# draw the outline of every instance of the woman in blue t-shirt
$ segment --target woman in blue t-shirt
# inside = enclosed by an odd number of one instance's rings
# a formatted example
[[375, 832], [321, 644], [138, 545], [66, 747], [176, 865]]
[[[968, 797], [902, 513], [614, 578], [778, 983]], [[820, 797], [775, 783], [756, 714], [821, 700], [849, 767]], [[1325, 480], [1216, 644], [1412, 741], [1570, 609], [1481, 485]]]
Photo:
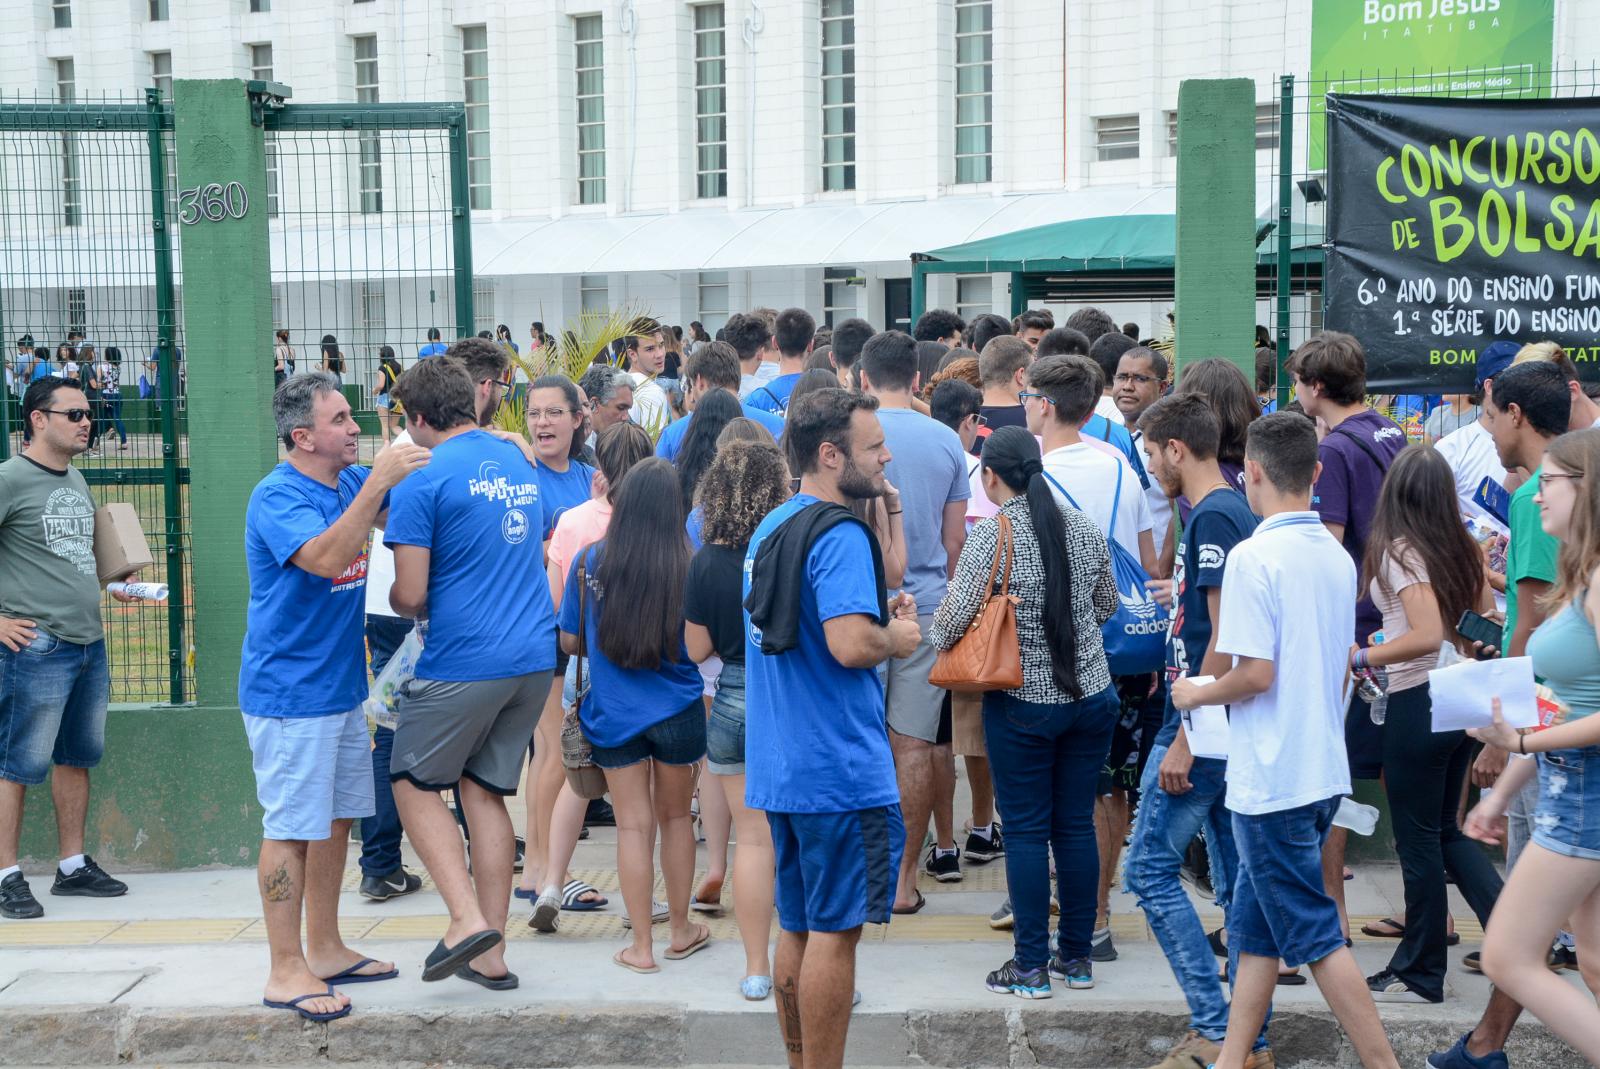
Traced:
[[710, 941], [709, 928], [687, 920], [695, 860], [695, 843], [690, 807], [695, 767], [706, 752], [706, 723], [700, 675], [685, 649], [683, 609], [690, 555], [676, 473], [668, 461], [652, 457], [633, 467], [617, 489], [606, 537], [580, 555], [569, 576], [560, 614], [561, 645], [566, 654], [588, 656], [587, 692], [580, 696], [579, 717], [597, 765], [604, 769], [617, 820], [619, 881], [632, 927], [632, 944], [613, 955], [613, 962], [634, 972], [657, 972], [652, 943], [653, 832], [659, 819], [662, 869], [667, 894], [671, 939], [665, 957], [675, 960], [696, 953]]

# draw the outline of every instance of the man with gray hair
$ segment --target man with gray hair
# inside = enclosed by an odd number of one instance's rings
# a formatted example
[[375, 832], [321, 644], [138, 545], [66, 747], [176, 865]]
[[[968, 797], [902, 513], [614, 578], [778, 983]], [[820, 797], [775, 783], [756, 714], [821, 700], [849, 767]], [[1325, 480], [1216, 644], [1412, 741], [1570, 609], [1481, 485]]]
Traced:
[[608, 364], [595, 364], [582, 377], [578, 385], [587, 398], [591, 432], [586, 444], [591, 450], [599, 434], [609, 427], [629, 420], [634, 400], [634, 383], [631, 375]]
[[[239, 701], [252, 754], [264, 830], [258, 873], [271, 961], [263, 1002], [270, 1008], [292, 1010], [307, 1020], [328, 1021], [349, 1014], [349, 999], [334, 992], [333, 984], [367, 982], [399, 975], [391, 963], [371, 961], [345, 945], [339, 931], [337, 909], [351, 821], [375, 813], [368, 735], [361, 706], [368, 689], [363, 648], [364, 595], [371, 528], [385, 524], [389, 490], [429, 460], [429, 451], [415, 444], [395, 444], [381, 451], [371, 469], [356, 466], [361, 431], [333, 375], [317, 372], [291, 378], [274, 395], [274, 416], [287, 457], [255, 486], [245, 515], [247, 564], [251, 586], [239, 683]], [[304, 946], [300, 938], [302, 905], [306, 920]]]

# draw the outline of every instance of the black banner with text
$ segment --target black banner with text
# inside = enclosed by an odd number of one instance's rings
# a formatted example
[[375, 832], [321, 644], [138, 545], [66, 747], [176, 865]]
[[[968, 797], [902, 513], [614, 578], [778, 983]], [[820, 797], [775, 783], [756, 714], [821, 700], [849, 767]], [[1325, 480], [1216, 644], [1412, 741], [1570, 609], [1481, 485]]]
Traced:
[[1457, 393], [1471, 390], [1477, 354], [1488, 342], [1554, 340], [1565, 346], [1586, 379], [1600, 356], [1600, 99], [1519, 101], [1331, 96], [1328, 101], [1329, 195], [1324, 324], [1357, 336], [1367, 351], [1369, 393]]

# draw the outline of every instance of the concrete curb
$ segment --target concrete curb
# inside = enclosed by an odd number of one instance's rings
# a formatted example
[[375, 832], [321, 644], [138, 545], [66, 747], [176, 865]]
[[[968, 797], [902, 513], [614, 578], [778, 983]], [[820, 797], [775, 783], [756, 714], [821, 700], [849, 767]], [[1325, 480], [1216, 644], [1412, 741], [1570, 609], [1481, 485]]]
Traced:
[[[535, 1010], [364, 1012], [328, 1025], [305, 1023], [286, 1013], [261, 1010], [177, 1010], [98, 1005], [12, 1008], [0, 1011], [0, 1065], [237, 1064], [303, 1066], [309, 1063], [455, 1064], [510, 1069], [517, 1067], [736, 1064], [783, 1064], [775, 1021], [741, 1013], [691, 1011], [674, 1004], [633, 1004], [611, 1008], [550, 1003]], [[934, 1009], [856, 1014], [851, 1023], [848, 1064], [994, 1069], [1144, 1067], [1159, 1059], [1187, 1025], [1181, 1007], [1117, 1004], [1053, 1008], [1044, 1003], [981, 1009]], [[1275, 1016], [1272, 1029], [1278, 1064], [1286, 1069], [1354, 1069], [1360, 1062], [1328, 1012], [1290, 1012]], [[1384, 1022], [1401, 1065], [1421, 1065], [1430, 1051], [1445, 1048], [1475, 1021], [1435, 1007], [1387, 1008]], [[1508, 1052], [1515, 1065], [1579, 1065], [1576, 1054], [1534, 1021], [1518, 1026]]]

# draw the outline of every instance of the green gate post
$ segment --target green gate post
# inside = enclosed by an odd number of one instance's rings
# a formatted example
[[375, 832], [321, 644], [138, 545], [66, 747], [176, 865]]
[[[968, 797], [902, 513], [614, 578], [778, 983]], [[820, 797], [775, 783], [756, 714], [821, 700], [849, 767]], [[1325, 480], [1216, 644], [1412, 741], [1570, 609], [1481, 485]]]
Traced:
[[1175, 279], [1176, 347], [1179, 370], [1187, 363], [1218, 356], [1235, 363], [1254, 384], [1255, 259], [1254, 162], [1255, 91], [1251, 79], [1190, 79], [1181, 84], [1179, 97]]
[[1291, 389], [1285, 369], [1290, 353], [1290, 317], [1293, 240], [1292, 228], [1294, 100], [1294, 75], [1283, 75], [1281, 79], [1281, 93], [1278, 124], [1279, 134], [1279, 201], [1277, 255], [1275, 269], [1277, 396], [1278, 410], [1286, 409], [1290, 401]]
[[461, 338], [473, 336], [475, 319], [473, 283], [467, 127], [464, 111], [450, 117], [448, 128], [451, 182], [453, 263], [457, 336]]
[[[196, 686], [201, 703], [225, 707], [235, 702], [249, 588], [244, 547], [244, 516], [254, 485], [278, 460], [273, 408], [271, 293], [264, 132], [252, 122], [252, 109], [243, 80], [180, 80], [173, 82], [176, 154], [180, 189], [204, 191], [199, 198], [180, 197], [181, 252], [188, 373], [187, 403], [191, 474], [190, 501], [195, 597]], [[247, 203], [242, 213], [226, 194], [230, 183], [242, 185]]]

